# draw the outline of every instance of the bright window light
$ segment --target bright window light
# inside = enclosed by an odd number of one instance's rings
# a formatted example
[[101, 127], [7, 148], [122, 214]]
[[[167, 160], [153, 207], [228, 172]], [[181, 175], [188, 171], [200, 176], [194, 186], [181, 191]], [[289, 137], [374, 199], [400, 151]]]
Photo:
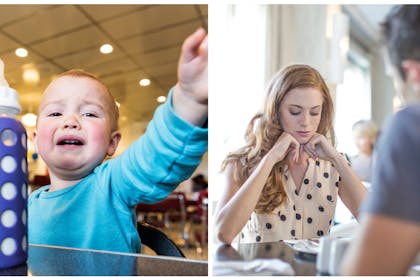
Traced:
[[149, 79], [141, 79], [139, 82], [140, 86], [149, 86], [151, 82], [150, 81]]
[[26, 57], [28, 55], [28, 51], [24, 48], [19, 48], [15, 50], [15, 54], [19, 57]]
[[[223, 183], [223, 176], [220, 176], [220, 165], [228, 153], [241, 147], [244, 143], [244, 135], [249, 121], [258, 110], [263, 100], [265, 84], [265, 75], [266, 67], [265, 62], [268, 48], [266, 34], [270, 34], [266, 28], [267, 18], [269, 11], [266, 6], [250, 4], [250, 5], [222, 5], [209, 12], [219, 19], [212, 27], [215, 42], [225, 42], [224, 46], [220, 44], [212, 45], [212, 55], [214, 55], [209, 68], [210, 75], [217, 82], [211, 84], [211, 92], [229, 92], [229, 94], [216, 94], [209, 99], [210, 114], [215, 107], [218, 113], [212, 114], [211, 123], [218, 129], [209, 136], [209, 146], [215, 147], [212, 154], [213, 164], [209, 165], [209, 175], [218, 183]], [[212, 197], [213, 202], [219, 199], [220, 193]], [[247, 67], [243, 67], [245, 56]]]
[[112, 45], [108, 44], [105, 44], [100, 47], [100, 52], [104, 54], [108, 54], [113, 52], [113, 48]]

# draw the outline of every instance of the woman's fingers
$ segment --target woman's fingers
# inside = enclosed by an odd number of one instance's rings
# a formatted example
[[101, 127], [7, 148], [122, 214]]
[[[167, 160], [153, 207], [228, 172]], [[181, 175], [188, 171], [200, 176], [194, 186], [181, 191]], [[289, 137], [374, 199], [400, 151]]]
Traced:
[[316, 159], [318, 157], [316, 151], [311, 149], [309, 146], [310, 145], [304, 145], [304, 150], [308, 153], [311, 158]]
[[293, 137], [290, 134], [290, 146], [293, 147], [294, 152], [293, 155], [293, 160], [296, 162], [298, 162], [300, 155], [300, 145], [298, 141]]
[[289, 134], [285, 132], [283, 132], [278, 139], [273, 147], [277, 154], [278, 159], [279, 161], [284, 159], [289, 153], [292, 153], [292, 159], [296, 161], [299, 159], [299, 151], [300, 145], [298, 141], [292, 136]]
[[320, 144], [322, 140], [318, 135], [314, 135], [304, 146], [305, 151], [314, 159], [318, 158], [319, 156], [318, 152], [317, 151], [317, 145], [320, 146], [319, 144]]
[[329, 143], [325, 137], [325, 136], [319, 134], [315, 134], [305, 146], [305, 150], [309, 153], [307, 154], [313, 155], [314, 159], [316, 158], [320, 158], [324, 160], [328, 160], [331, 161], [331, 160], [335, 155], [336, 151], [334, 147]]
[[298, 152], [299, 150], [297, 157], [295, 158], [295, 162], [298, 162], [299, 161], [299, 157], [303, 154], [304, 148], [304, 146], [299, 144], [298, 142], [299, 146], [299, 148]]

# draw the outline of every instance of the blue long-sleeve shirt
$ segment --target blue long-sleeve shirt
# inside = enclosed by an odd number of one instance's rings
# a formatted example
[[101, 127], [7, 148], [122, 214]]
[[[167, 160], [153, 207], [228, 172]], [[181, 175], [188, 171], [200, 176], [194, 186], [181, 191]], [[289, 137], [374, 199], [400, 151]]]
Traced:
[[32, 193], [28, 201], [28, 239], [29, 243], [125, 252], [140, 252], [141, 243], [136, 228], [135, 205], [142, 202], [152, 203], [161, 200], [174, 190], [180, 182], [188, 178], [200, 162], [203, 154], [207, 149], [208, 140], [207, 135], [208, 129], [194, 126], [186, 122], [176, 115], [171, 104], [172, 92], [170, 92], [168, 102], [157, 108], [153, 119], [148, 126], [145, 134], [137, 140], [120, 156], [105, 162], [94, 169], [92, 173], [73, 186], [53, 192], [47, 192], [51, 185], [45, 186]]

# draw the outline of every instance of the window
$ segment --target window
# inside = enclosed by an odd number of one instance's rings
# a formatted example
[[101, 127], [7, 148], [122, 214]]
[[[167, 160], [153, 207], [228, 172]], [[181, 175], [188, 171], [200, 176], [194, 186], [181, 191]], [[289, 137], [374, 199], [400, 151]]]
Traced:
[[335, 129], [337, 141], [337, 148], [340, 152], [344, 152], [350, 155], [357, 153], [357, 150], [353, 142], [352, 127], [354, 123], [362, 119], [371, 119], [372, 115], [371, 104], [370, 72], [369, 61], [350, 49], [348, 57], [348, 63], [344, 71], [344, 78], [343, 83], [337, 86], [335, 110]]
[[[210, 13], [218, 20], [212, 24], [211, 41], [217, 43], [211, 46], [209, 68], [211, 72], [209, 85], [211, 116], [209, 124], [210, 132], [209, 137], [211, 154], [209, 160], [209, 171], [213, 186], [221, 185], [217, 182], [222, 161], [229, 152], [241, 147], [244, 143], [244, 134], [249, 121], [260, 108], [263, 100], [265, 84], [266, 30], [266, 6], [240, 4], [242, 5], [217, 5]], [[221, 192], [216, 191], [211, 198], [217, 201]]]
[[[343, 83], [337, 86], [335, 109], [335, 129], [337, 144], [337, 150], [350, 156], [356, 154], [357, 150], [353, 140], [352, 127], [354, 123], [362, 119], [371, 119], [372, 115], [370, 77], [370, 65], [368, 59], [356, 50], [350, 48], [349, 52], [347, 65], [344, 71], [344, 76]], [[334, 219], [336, 223], [345, 223], [350, 221], [353, 217], [351, 213], [339, 198], [338, 200]]]

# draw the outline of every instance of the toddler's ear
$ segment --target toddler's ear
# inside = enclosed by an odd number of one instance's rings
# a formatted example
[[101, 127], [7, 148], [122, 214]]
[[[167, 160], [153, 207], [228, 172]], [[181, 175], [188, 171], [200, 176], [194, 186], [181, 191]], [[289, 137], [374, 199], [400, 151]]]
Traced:
[[118, 131], [114, 131], [116, 132], [112, 132], [108, 149], [107, 154], [108, 156], [112, 156], [115, 152], [117, 149], [119, 142], [121, 138], [121, 133]]

